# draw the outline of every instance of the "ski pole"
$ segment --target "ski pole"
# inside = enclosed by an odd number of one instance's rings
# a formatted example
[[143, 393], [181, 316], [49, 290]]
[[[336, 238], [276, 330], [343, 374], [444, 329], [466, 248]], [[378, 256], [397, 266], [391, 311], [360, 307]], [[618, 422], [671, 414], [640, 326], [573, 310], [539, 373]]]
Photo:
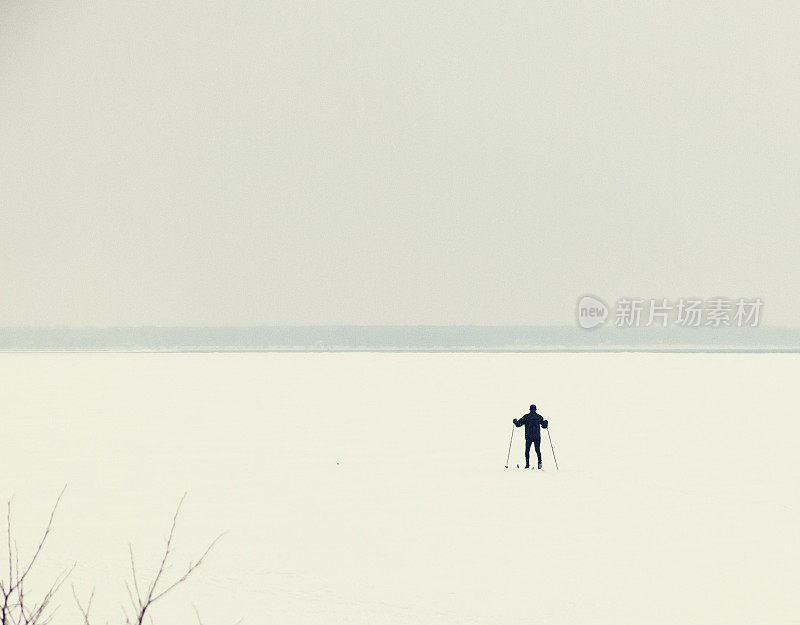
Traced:
[[550, 433], [549, 426], [547, 429], [548, 433], [548, 437], [550, 442], [551, 448], [553, 455], [556, 468], [558, 471], [558, 466], [554, 450]]
[[507, 462], [506, 463], [505, 468], [508, 468], [508, 464], [510, 457], [510, 453], [513, 440], [514, 427], [512, 424], [511, 436], [507, 458]]

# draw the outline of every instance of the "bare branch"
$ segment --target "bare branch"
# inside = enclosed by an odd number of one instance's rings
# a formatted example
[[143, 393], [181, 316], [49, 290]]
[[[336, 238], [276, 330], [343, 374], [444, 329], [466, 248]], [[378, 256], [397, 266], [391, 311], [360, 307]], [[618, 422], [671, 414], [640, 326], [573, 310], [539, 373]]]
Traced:
[[57, 498], [57, 499], [52, 509], [43, 535], [38, 544], [34, 554], [29, 563], [25, 568], [24, 572], [20, 576], [17, 570], [18, 578], [15, 587], [22, 583], [29, 573], [37, 560], [43, 548], [47, 538], [51, 532], [55, 514], [66, 489], [65, 485]]
[[131, 603], [131, 606], [136, 614], [141, 608], [141, 601], [139, 598], [138, 602], [134, 597], [132, 592], [130, 586], [126, 580], [125, 586], [129, 599]]
[[12, 506], [13, 496], [7, 503], [7, 541], [9, 573], [8, 584], [12, 586], [14, 579], [13, 559], [12, 544]]
[[95, 590], [93, 589], [89, 597], [86, 607], [84, 608], [76, 592], [74, 585], [72, 585], [72, 594], [84, 620], [84, 625], [91, 625], [90, 620], [90, 615], [91, 607], [95, 594]]
[[[37, 599], [31, 602], [26, 594], [26, 579], [39, 561], [46, 542], [53, 529], [55, 515], [65, 491], [65, 486], [58, 496], [49, 516], [47, 523], [33, 554], [26, 564], [20, 564], [20, 551], [13, 538], [12, 501], [8, 501], [7, 514], [8, 581], [0, 578], [0, 625], [49, 625], [60, 606], [52, 606], [56, 595], [75, 569], [75, 565], [61, 572], [46, 591]], [[187, 494], [184, 494], [177, 505], [157, 568], [151, 582], [145, 586], [140, 584], [133, 546], [129, 544], [131, 583], [125, 582], [131, 613], [125, 606], [121, 606], [124, 625], [143, 625], [147, 621], [153, 623], [151, 609], [154, 604], [188, 579], [202, 564], [224, 534], [217, 536], [202, 553], [196, 561], [190, 561], [174, 581], [168, 582], [167, 577], [172, 568], [172, 559], [178, 520]], [[95, 594], [94, 588], [85, 603], [81, 601], [73, 584], [72, 594], [82, 618], [82, 625], [91, 625], [91, 611]], [[203, 625], [199, 611], [193, 605], [198, 625]]]
[[[133, 604], [137, 612], [134, 621], [137, 625], [142, 625], [146, 616], [154, 603], [183, 583], [201, 566], [205, 559], [223, 535], [219, 536], [212, 541], [195, 563], [190, 561], [183, 574], [164, 588], [160, 589], [166, 572], [172, 567], [169, 561], [172, 554], [173, 546], [178, 519], [186, 496], [185, 492], [179, 502], [172, 519], [170, 530], [166, 539], [163, 553], [157, 570], [151, 583], [148, 585], [146, 595], [142, 596], [138, 590], [138, 584], [134, 577], [134, 584], [137, 588], [138, 606]], [[136, 569], [131, 555], [132, 570]]]
[[[136, 571], [133, 549], [131, 544], [129, 543], [130, 562], [131, 568], [131, 572], [137, 599], [140, 606], [141, 604], [141, 594], [139, 589]], [[128, 592], [131, 594], [129, 588]], [[132, 602], [134, 600], [131, 598]]]
[[[69, 569], [67, 569], [60, 574], [52, 584], [40, 601], [34, 606], [27, 617], [23, 621], [31, 625], [46, 625], [52, 618], [59, 606], [56, 606], [48, 615], [47, 611], [55, 595], [70, 576], [74, 570], [75, 564]], [[25, 606], [21, 606], [21, 611], [24, 607]]]
[[185, 573], [168, 587], [157, 595], [153, 597], [152, 602], [157, 600], [185, 581], [196, 569], [200, 567], [203, 562], [210, 552], [224, 535], [225, 534], [221, 534], [212, 541], [198, 560], [194, 564], [190, 562]]
[[168, 558], [170, 556], [176, 527], [179, 514], [187, 494], [184, 493], [179, 502], [173, 517], [168, 537], [167, 538], [163, 556], [156, 574], [150, 586], [139, 617], [139, 623], [141, 623], [145, 612], [155, 600], [154, 597], [157, 587], [167, 567]]
[[0, 580], [0, 625], [47, 625], [52, 619], [59, 606], [52, 607], [53, 599], [74, 568], [66, 569], [59, 574], [40, 598], [31, 602], [26, 594], [26, 579], [36, 563], [52, 530], [55, 513], [66, 489], [66, 485], [59, 495], [51, 512], [44, 532], [30, 561], [23, 567], [20, 563], [20, 550], [13, 537], [12, 500], [8, 501], [6, 519], [7, 523], [6, 544], [8, 551], [8, 580]]

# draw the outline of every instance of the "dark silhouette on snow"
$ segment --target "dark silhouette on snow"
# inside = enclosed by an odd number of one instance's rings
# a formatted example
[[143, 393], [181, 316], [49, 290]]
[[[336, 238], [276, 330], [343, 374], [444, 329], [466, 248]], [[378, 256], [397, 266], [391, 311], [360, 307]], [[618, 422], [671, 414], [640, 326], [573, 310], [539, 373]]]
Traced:
[[525, 452], [526, 468], [530, 468], [530, 449], [533, 443], [538, 462], [538, 468], [542, 469], [542, 460], [540, 448], [541, 436], [540, 428], [547, 428], [549, 422], [536, 412], [536, 405], [530, 405], [530, 411], [519, 419], [513, 419], [513, 423], [517, 427], [525, 426], [525, 437], [526, 441]]

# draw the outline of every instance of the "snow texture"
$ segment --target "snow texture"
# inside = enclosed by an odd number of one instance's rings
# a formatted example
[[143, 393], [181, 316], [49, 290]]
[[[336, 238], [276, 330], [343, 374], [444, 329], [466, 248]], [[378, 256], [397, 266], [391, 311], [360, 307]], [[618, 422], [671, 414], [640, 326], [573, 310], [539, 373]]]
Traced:
[[[0, 354], [2, 438], [0, 497], [14, 497], [15, 530], [23, 552], [31, 549], [61, 486], [69, 484], [34, 585], [77, 559], [73, 582], [81, 596], [96, 588], [96, 622], [118, 621], [131, 542], [144, 577], [154, 568], [178, 498], [189, 491], [178, 529], [174, 575], [220, 531], [229, 531], [194, 578], [155, 609], [155, 623], [193, 623], [195, 604], [205, 624], [274, 623], [310, 624], [509, 623], [621, 625], [625, 623], [729, 625], [798, 623], [800, 565], [797, 442], [800, 437], [795, 395], [800, 356], [789, 354], [266, 354]], [[512, 419], [525, 413], [532, 402], [549, 421], [560, 469], [556, 472], [547, 435], [541, 441], [545, 471], [504, 469]], [[79, 622], [68, 588], [61, 595], [57, 623]], [[510, 466], [524, 462], [521, 429], [515, 432]]]

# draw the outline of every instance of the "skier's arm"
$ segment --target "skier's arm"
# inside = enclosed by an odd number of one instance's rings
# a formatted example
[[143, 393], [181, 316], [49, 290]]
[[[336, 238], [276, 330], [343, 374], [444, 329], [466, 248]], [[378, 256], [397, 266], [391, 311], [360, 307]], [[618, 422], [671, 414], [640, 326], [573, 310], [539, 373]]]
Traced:
[[542, 417], [541, 420], [541, 427], [545, 429], [548, 427], [548, 421]]
[[514, 419], [513, 422], [516, 427], [520, 427], [526, 423], [527, 423], [529, 415], [526, 414], [519, 419]]

